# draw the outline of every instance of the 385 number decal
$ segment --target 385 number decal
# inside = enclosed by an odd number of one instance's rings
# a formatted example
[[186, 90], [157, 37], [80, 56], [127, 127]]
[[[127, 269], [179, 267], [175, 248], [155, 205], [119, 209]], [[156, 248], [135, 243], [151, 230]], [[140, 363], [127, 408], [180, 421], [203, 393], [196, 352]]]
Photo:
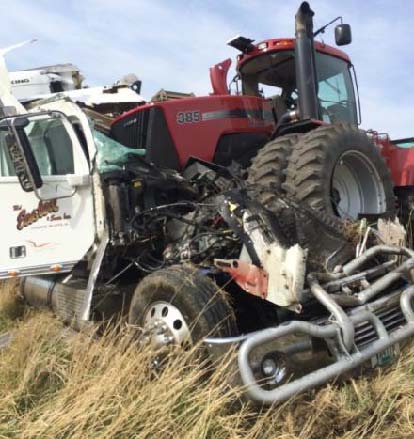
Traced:
[[200, 122], [201, 120], [201, 115], [199, 111], [190, 111], [188, 112], [178, 112], [176, 118], [178, 124], [195, 123]]

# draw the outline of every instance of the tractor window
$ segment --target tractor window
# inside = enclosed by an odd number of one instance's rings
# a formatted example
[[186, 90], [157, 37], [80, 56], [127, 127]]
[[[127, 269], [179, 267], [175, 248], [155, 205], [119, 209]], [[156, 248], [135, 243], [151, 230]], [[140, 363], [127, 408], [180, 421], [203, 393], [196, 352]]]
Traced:
[[269, 53], [254, 58], [247, 62], [240, 71], [243, 89], [243, 94], [262, 97], [268, 100], [273, 113], [278, 120], [287, 111], [295, 106], [297, 96], [293, 95], [295, 88], [295, 71], [294, 52], [289, 50]]
[[[294, 51], [284, 50], [257, 56], [246, 62], [240, 69], [244, 95], [251, 95], [269, 99], [273, 109], [278, 118], [289, 109], [296, 108], [298, 97], [296, 87]], [[316, 52], [316, 66], [318, 82], [318, 93], [320, 113], [320, 118], [328, 123], [343, 122], [349, 122], [357, 125], [357, 110], [353, 85], [348, 63], [336, 57]]]
[[352, 81], [347, 62], [334, 57], [316, 53], [316, 62], [318, 78], [318, 95], [320, 107], [320, 115], [323, 120], [328, 123], [345, 122], [356, 124], [357, 122], [356, 104]]
[[269, 53], [253, 58], [244, 65], [240, 71], [243, 85], [243, 94], [258, 96], [268, 98], [276, 95], [280, 95], [285, 91], [290, 90], [294, 90], [295, 86], [295, 75], [294, 52], [290, 50]]

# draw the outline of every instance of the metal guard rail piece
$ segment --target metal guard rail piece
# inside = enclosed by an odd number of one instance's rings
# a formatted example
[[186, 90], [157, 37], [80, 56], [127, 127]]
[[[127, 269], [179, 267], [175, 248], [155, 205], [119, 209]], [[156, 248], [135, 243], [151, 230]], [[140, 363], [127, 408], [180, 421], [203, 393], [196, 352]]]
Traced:
[[247, 396], [256, 401], [266, 404], [282, 402], [301, 392], [326, 383], [342, 374], [359, 366], [379, 353], [409, 337], [414, 336], [414, 310], [411, 303], [414, 296], [414, 286], [410, 286], [400, 295], [400, 306], [407, 323], [403, 326], [389, 334], [378, 317], [368, 310], [362, 310], [352, 315], [347, 316], [354, 326], [359, 323], [369, 321], [375, 329], [378, 339], [361, 351], [345, 354], [334, 363], [326, 367], [317, 370], [295, 380], [270, 390], [266, 390], [258, 384], [249, 365], [249, 354], [255, 348], [267, 342], [289, 335], [299, 333], [319, 338], [332, 339], [339, 335], [339, 327], [337, 322], [324, 326], [320, 326], [306, 322], [295, 321], [273, 328], [268, 328], [250, 335], [245, 340], [241, 345], [238, 354], [239, 371]]

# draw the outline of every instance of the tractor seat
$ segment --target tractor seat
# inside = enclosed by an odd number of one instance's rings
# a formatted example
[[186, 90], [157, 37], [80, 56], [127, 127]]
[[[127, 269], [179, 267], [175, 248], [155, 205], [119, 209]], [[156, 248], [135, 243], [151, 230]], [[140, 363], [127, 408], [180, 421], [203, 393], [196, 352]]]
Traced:
[[278, 122], [283, 115], [284, 114], [288, 111], [288, 108], [283, 98], [279, 95], [274, 95], [269, 98], [271, 105], [272, 112], [277, 122]]

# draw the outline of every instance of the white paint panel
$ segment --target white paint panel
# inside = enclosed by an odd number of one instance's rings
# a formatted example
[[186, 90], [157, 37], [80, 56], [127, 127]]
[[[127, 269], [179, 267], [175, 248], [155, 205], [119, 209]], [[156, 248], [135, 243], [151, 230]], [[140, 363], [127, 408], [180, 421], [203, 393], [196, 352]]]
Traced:
[[[90, 186], [78, 187], [76, 192], [72, 197], [48, 201], [41, 201], [32, 193], [24, 193], [16, 177], [0, 177], [0, 208], [1, 216], [0, 241], [0, 272], [4, 272], [38, 266], [72, 263], [83, 258], [85, 254], [93, 243], [95, 230], [94, 221], [93, 203]], [[12, 258], [9, 251], [13, 247], [25, 247], [25, 256], [18, 258]]]

